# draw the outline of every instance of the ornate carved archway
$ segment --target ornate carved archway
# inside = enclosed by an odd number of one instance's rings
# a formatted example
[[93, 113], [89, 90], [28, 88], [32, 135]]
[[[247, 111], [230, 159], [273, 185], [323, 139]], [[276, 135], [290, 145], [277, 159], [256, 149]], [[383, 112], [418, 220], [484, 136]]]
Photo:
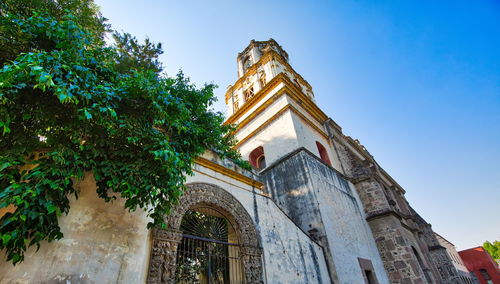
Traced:
[[149, 267], [147, 283], [174, 283], [175, 277], [177, 248], [182, 239], [182, 233], [179, 229], [183, 217], [187, 210], [201, 206], [210, 206], [224, 213], [225, 217], [231, 222], [237, 232], [241, 246], [241, 251], [246, 283], [263, 283], [262, 254], [262, 250], [259, 243], [259, 238], [252, 219], [239, 201], [235, 199], [232, 195], [223, 189], [214, 185], [202, 183], [187, 184], [187, 191], [180, 197], [178, 205], [174, 207], [171, 213], [166, 220], [169, 228], [165, 230], [157, 229], [153, 229], [153, 240], [151, 256]]

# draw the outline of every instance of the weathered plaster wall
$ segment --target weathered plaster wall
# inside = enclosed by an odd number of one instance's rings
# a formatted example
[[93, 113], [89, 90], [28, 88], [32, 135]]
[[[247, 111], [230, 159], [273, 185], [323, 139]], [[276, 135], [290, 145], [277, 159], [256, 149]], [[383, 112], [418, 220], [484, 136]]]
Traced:
[[[27, 253], [25, 262], [14, 266], [4, 261], [0, 266], [0, 283], [142, 283], [146, 281], [151, 249], [151, 233], [146, 229], [147, 219], [144, 212], [140, 211], [129, 213], [123, 209], [123, 202], [118, 200], [111, 204], [107, 204], [96, 196], [94, 179], [90, 175], [79, 185], [80, 193], [78, 200], [73, 200], [69, 215], [60, 218], [60, 225], [65, 237], [61, 240], [50, 243], [43, 243], [41, 249], [36, 254], [33, 249]], [[246, 184], [210, 169], [196, 165], [194, 176], [188, 178], [188, 183], [207, 183], [217, 185], [231, 194], [242, 203], [255, 223], [264, 252], [263, 259], [266, 283], [330, 283], [322, 248], [297, 227], [274, 203], [265, 193]]]
[[316, 192], [323, 221], [334, 260], [336, 264], [338, 276], [342, 283], [357, 283], [359, 276], [363, 274], [358, 262], [358, 257], [370, 260], [372, 263], [379, 283], [388, 283], [388, 279], [374, 239], [371, 231], [366, 221], [366, 217], [361, 206], [361, 202], [352, 184], [347, 181], [339, 174], [328, 167], [319, 160], [312, 157], [305, 152], [302, 152], [306, 162], [306, 166], [309, 170], [312, 186]]
[[369, 259], [373, 264], [379, 283], [388, 283], [388, 279], [369, 228], [364, 218], [364, 214], [359, 206], [360, 202], [348, 182], [333, 170], [325, 165], [312, 154], [301, 148], [284, 159], [278, 164], [262, 172], [263, 179], [269, 191], [278, 204], [300, 227], [326, 246], [331, 254], [335, 270], [339, 283], [364, 283], [363, 274], [358, 261], [358, 257]]
[[10, 263], [3, 262], [4, 256], [0, 265], [0, 283], [144, 283], [149, 259], [149, 232], [146, 228], [147, 220], [144, 212], [140, 211], [129, 213], [123, 209], [123, 202], [115, 201], [111, 204], [106, 204], [103, 200], [98, 198], [95, 192], [95, 182], [92, 175], [88, 175], [78, 186], [80, 193], [78, 200], [72, 200], [71, 209], [68, 215], [60, 217], [60, 225], [65, 237], [61, 240], [48, 243], [42, 243], [40, 250], [36, 254], [34, 249], [30, 249], [26, 255], [24, 262], [13, 267]]
[[188, 178], [187, 183], [196, 183], [200, 182], [213, 184], [223, 188], [233, 195], [246, 209], [254, 221], [260, 236], [264, 254], [265, 280], [269, 283], [330, 283], [330, 281], [322, 248], [312, 240], [286, 216], [272, 200], [261, 191], [250, 187], [242, 183], [228, 178], [212, 170], [195, 165], [195, 175]]

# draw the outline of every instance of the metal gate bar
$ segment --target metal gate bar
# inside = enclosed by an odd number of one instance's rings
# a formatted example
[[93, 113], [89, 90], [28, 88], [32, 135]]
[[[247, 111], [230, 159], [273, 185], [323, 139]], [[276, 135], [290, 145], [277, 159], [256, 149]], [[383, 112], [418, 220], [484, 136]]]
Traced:
[[238, 244], [209, 239], [201, 237], [184, 234], [182, 241], [178, 246], [177, 257], [176, 283], [185, 284], [183, 283], [216, 284], [234, 284], [244, 283], [244, 277], [241, 267], [240, 247]]

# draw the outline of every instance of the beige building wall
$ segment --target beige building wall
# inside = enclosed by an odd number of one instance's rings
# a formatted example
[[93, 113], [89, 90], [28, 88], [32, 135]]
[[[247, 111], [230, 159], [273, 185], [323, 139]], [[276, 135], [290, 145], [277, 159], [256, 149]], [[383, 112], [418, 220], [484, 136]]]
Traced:
[[[106, 203], [97, 196], [95, 182], [92, 175], [88, 174], [84, 180], [78, 184], [79, 198], [71, 200], [71, 208], [68, 216], [61, 216], [59, 222], [65, 238], [50, 243], [44, 242], [37, 253], [32, 247], [26, 254], [25, 261], [15, 266], [5, 261], [5, 255], [0, 262], [0, 283], [96, 283], [100, 284], [113, 283], [146, 283], [151, 253], [152, 236], [146, 226], [149, 220], [144, 211], [128, 212], [123, 208], [124, 202], [121, 198], [111, 203]], [[224, 166], [224, 171], [198, 164], [194, 166], [194, 175], [187, 178], [187, 184], [204, 183], [215, 185], [228, 192], [238, 200], [252, 218], [258, 233], [263, 250], [264, 283], [330, 283], [329, 276], [321, 247], [295, 225], [276, 205], [265, 192], [252, 186], [248, 180], [244, 181], [230, 176], [239, 174], [252, 177], [252, 174], [227, 161], [222, 161], [210, 152], [202, 156], [211, 163]]]
[[39, 251], [34, 248], [29, 249], [25, 256], [25, 261], [15, 266], [6, 262], [3, 254], [0, 266], [0, 283], [144, 283], [149, 260], [150, 242], [149, 231], [145, 228], [148, 220], [144, 211], [128, 212], [124, 209], [124, 202], [120, 198], [112, 203], [106, 203], [96, 195], [95, 180], [91, 174], [87, 174], [84, 180], [77, 185], [79, 192], [79, 199], [72, 198], [69, 214], [60, 217], [59, 222], [64, 238], [58, 241], [49, 242], [43, 242]]

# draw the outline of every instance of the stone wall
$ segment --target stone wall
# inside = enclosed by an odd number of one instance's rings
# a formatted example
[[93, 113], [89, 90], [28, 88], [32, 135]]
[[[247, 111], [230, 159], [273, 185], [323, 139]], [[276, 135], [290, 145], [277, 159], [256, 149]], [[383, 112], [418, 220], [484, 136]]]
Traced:
[[321, 161], [314, 155], [302, 147], [268, 168], [261, 173], [263, 181], [276, 202], [294, 222], [325, 248], [330, 267], [330, 272], [336, 283], [364, 283], [364, 272], [360, 268], [359, 258], [366, 259], [372, 263], [374, 268], [373, 272], [380, 283], [388, 283], [386, 274], [370, 229], [367, 224], [356, 193], [351, 186], [341, 175]]

